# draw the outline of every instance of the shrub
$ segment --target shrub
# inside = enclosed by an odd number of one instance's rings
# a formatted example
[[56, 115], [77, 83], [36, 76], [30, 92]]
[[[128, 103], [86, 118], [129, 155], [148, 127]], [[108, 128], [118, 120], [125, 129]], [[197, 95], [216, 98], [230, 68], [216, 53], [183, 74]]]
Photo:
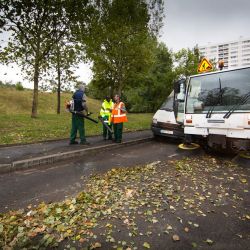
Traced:
[[15, 86], [16, 90], [21, 91], [25, 90], [24, 89], [24, 88], [22, 84], [23, 83], [18, 82]]

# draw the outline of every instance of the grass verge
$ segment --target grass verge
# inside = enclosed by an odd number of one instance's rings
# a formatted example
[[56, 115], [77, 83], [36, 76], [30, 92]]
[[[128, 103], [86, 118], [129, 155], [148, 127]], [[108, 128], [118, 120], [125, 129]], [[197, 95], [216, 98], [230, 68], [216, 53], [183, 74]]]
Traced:
[[[21, 143], [27, 143], [34, 142], [64, 138], [68, 138], [70, 133], [71, 125], [71, 115], [63, 111], [61, 115], [53, 114], [41, 114], [38, 118], [34, 119], [30, 118], [30, 114], [20, 114], [0, 115], [0, 143], [1, 145]], [[152, 117], [152, 114], [128, 114], [129, 122], [124, 125], [124, 131], [134, 131], [138, 130], [149, 129]], [[86, 136], [97, 135], [102, 134], [102, 126], [100, 122], [96, 124], [90, 121], [86, 120], [85, 126]], [[90, 117], [97, 119], [98, 113], [96, 112]]]

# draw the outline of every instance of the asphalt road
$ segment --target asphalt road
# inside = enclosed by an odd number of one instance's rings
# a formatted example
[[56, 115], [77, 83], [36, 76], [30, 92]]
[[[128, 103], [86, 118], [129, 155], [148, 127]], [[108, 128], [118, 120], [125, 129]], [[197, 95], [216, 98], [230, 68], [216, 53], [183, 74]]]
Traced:
[[[144, 191], [140, 194], [145, 196], [147, 202], [150, 196], [151, 204], [141, 208], [140, 196], [131, 203], [129, 207], [124, 203], [123, 214], [111, 216], [98, 221], [98, 226], [92, 231], [97, 238], [93, 238], [92, 242], [101, 242], [101, 249], [113, 249], [113, 245], [134, 244], [139, 247], [126, 249], [143, 249], [150, 248], [155, 250], [176, 249], [226, 249], [233, 250], [238, 249], [243, 250], [248, 249], [250, 240], [249, 229], [249, 196], [248, 192], [249, 174], [249, 166], [233, 168], [228, 165], [217, 165], [221, 161], [206, 155], [202, 150], [192, 151], [182, 151], [177, 148], [178, 142], [160, 141], [150, 141], [150, 142], [114, 149], [111, 153], [107, 151], [44, 167], [39, 167], [32, 169], [0, 175], [1, 186], [0, 191], [0, 212], [25, 208], [30, 205], [35, 206], [43, 201], [47, 202], [61, 201], [78, 193], [83, 190], [87, 180], [92, 175], [104, 173], [113, 168], [123, 168], [155, 162], [158, 166], [156, 172], [151, 172], [143, 177], [143, 171], [140, 178], [144, 178], [144, 181], [133, 181], [133, 176], [128, 181], [135, 190], [145, 190], [139, 185], [146, 185], [148, 193]], [[198, 155], [191, 164], [196, 164], [190, 175], [180, 171], [168, 164], [166, 160], [173, 159], [179, 159], [191, 155]], [[158, 213], [151, 205], [159, 199], [163, 203], [162, 195], [158, 190], [174, 190], [174, 197], [171, 193], [165, 203], [166, 207]], [[81, 244], [69, 238], [60, 243], [58, 249], [69, 249], [72, 245], [77, 249], [84, 249]], [[126, 227], [129, 222], [138, 230], [139, 235], [131, 236], [132, 228]], [[112, 191], [114, 183], [109, 184]], [[112, 239], [109, 232], [112, 227]], [[190, 165], [185, 165], [188, 171]], [[206, 167], [207, 162], [211, 165]]]
[[0, 175], [0, 181], [1, 185], [0, 192], [0, 212], [4, 212], [15, 209], [24, 208], [31, 204], [34, 205], [44, 202], [51, 202], [63, 200], [66, 197], [72, 196], [81, 191], [84, 185], [84, 180], [92, 174], [104, 172], [115, 167], [127, 167], [139, 164], [144, 164], [150, 162], [172, 158], [180, 157], [186, 154], [186, 152], [180, 152], [177, 148], [177, 142], [175, 141], [167, 143], [163, 141], [163, 142], [152, 141], [152, 142], [145, 143], [117, 149], [110, 152], [103, 152], [88, 156], [66, 161], [49, 166], [43, 167], [40, 166], [32, 169], [19, 171], [7, 174]]

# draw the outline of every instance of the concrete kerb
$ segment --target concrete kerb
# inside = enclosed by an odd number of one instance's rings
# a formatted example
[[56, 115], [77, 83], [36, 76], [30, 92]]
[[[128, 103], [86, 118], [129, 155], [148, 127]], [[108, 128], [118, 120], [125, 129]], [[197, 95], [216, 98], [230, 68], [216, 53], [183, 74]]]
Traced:
[[12, 164], [0, 164], [0, 174], [3, 173], [11, 172], [12, 168]]
[[31, 168], [35, 166], [46, 165], [47, 165], [67, 159], [92, 154], [90, 153], [102, 152], [111, 148], [116, 147], [116, 148], [131, 145], [137, 144], [145, 142], [150, 141], [154, 138], [150, 137], [145, 137], [147, 138], [138, 139], [125, 142], [118, 144], [113, 144], [105, 145], [94, 147], [80, 149], [66, 152], [49, 155], [27, 159], [12, 162], [11, 164], [0, 164], [0, 174], [8, 172], [10, 172], [18, 170]]

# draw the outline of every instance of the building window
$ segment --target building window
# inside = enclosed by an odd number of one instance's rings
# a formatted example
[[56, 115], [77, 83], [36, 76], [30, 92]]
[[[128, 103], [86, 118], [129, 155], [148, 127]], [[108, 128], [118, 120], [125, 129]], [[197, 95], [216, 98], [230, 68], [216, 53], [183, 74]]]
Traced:
[[250, 43], [250, 40], [246, 40], [246, 41], [241, 42], [244, 44]]

